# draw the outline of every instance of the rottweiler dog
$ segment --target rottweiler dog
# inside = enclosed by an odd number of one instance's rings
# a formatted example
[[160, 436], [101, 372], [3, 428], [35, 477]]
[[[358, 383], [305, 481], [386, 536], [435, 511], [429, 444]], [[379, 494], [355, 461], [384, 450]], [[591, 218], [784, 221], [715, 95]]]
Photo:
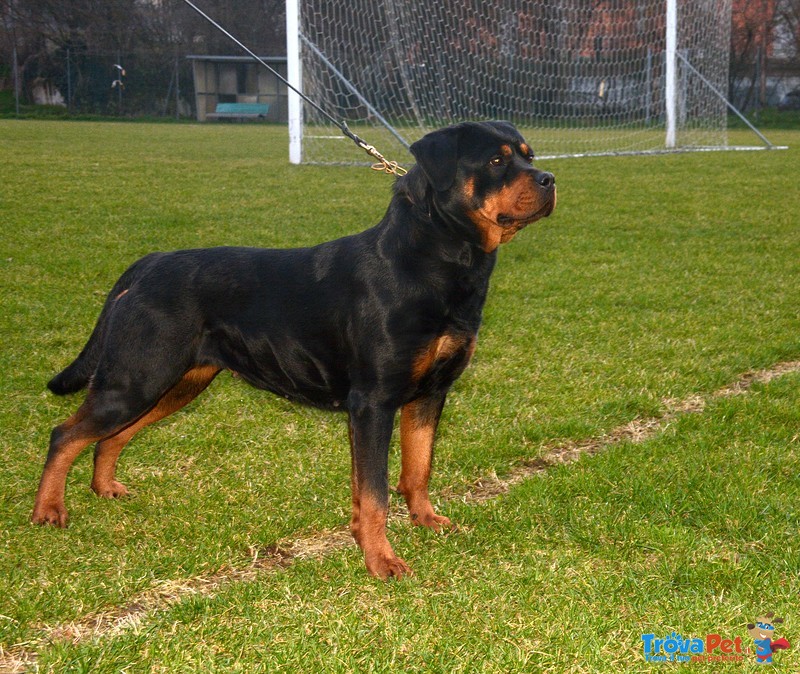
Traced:
[[76, 360], [47, 384], [52, 392], [62, 395], [89, 388], [84, 402], [72, 416], [54, 428], [31, 519], [35, 523], [66, 527], [65, 484], [69, 468], [82, 449], [96, 442], [92, 488], [102, 498], [122, 497], [128, 490], [114, 478], [118, 456], [136, 432], [187, 405], [223, 370], [230, 370], [249, 383], [297, 402], [348, 413], [352, 463], [352, 534], [362, 550], [369, 573], [382, 578], [410, 573], [408, 565], [395, 554], [385, 534], [389, 497], [387, 464], [394, 418], [400, 409], [401, 473], [397, 489], [405, 498], [413, 523], [439, 531], [452, 525], [431, 506], [428, 488], [435, 434], [447, 393], [472, 357], [498, 247], [527, 225], [552, 213], [557, 201], [554, 175], [533, 167], [533, 152], [513, 126], [503, 122], [467, 122], [432, 132], [410, 147], [417, 164], [396, 182], [386, 216], [371, 229], [310, 248], [280, 249], [225, 247], [150, 254], [134, 263], [113, 286], [88, 342]]

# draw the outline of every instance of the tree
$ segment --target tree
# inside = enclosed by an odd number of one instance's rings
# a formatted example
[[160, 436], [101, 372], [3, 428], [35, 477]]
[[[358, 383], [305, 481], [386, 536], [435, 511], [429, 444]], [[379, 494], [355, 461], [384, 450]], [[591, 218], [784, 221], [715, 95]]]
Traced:
[[[176, 77], [183, 81], [181, 90], [190, 91], [190, 70], [184, 57], [189, 54], [240, 54], [237, 46], [180, 0], [14, 0], [0, 0], [0, 82], [11, 73], [13, 53], [16, 48], [21, 78], [29, 87], [36, 79], [52, 82], [69, 98], [74, 108], [86, 112], [123, 113], [111, 85], [116, 76], [113, 64], [121, 63], [127, 71], [124, 112], [159, 114], [167, 110], [165, 103]], [[285, 55], [284, 0], [198, 0], [204, 10], [255, 51], [265, 55]]]

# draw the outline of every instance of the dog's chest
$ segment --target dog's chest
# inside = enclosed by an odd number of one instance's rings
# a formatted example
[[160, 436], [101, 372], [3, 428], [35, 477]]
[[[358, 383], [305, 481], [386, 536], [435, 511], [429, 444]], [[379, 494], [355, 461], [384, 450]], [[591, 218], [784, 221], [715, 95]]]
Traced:
[[469, 335], [461, 333], [447, 332], [437, 337], [420, 349], [412, 364], [411, 377], [413, 382], [420, 383], [427, 379], [434, 378], [441, 383], [450, 383], [461, 374], [468, 364], [474, 352], [476, 341], [476, 334]]
[[470, 362], [475, 349], [478, 329], [481, 321], [482, 310], [486, 295], [486, 286], [476, 287], [471, 279], [457, 285], [453, 290], [446, 313], [441, 317], [441, 326], [437, 334], [420, 342], [416, 349], [410, 372], [412, 383], [420, 389], [429, 389], [449, 386], [458, 378]]
[[435, 391], [447, 390], [463, 372], [467, 367], [474, 352], [476, 343], [476, 335], [453, 332], [446, 332], [431, 340], [418, 349], [411, 363], [410, 373], [410, 399], [421, 397]]

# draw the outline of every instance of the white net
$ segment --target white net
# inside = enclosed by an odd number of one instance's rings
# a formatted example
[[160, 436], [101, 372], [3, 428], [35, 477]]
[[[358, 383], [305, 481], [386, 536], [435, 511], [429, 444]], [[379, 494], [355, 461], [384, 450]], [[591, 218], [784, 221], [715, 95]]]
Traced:
[[[391, 158], [410, 160], [405, 146], [433, 128], [463, 120], [502, 119], [512, 121], [529, 137], [539, 156], [659, 151], [665, 149], [665, 0], [434, 0], [300, 0], [301, 57], [304, 93]], [[726, 146], [727, 104], [710, 88], [727, 91], [731, 0], [678, 0], [675, 104], [676, 148]], [[328, 163], [364, 161], [357, 148], [307, 104], [304, 109], [303, 161]]]

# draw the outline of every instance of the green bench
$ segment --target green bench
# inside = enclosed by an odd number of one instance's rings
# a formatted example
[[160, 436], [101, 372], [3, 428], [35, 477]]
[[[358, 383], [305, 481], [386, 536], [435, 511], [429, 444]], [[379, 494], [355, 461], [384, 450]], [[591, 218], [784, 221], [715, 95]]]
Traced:
[[269, 111], [270, 105], [265, 103], [218, 103], [214, 113], [208, 113], [206, 117], [214, 119], [233, 119], [262, 118], [266, 117]]

